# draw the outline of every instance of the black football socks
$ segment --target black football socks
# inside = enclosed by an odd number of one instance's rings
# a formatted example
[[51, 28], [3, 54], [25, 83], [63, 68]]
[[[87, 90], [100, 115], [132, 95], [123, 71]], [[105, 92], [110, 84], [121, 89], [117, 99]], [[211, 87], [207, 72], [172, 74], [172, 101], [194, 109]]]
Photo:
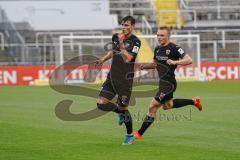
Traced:
[[132, 118], [130, 112], [127, 110], [125, 110], [124, 113], [119, 113], [122, 114], [123, 114], [124, 119], [124, 123], [126, 127], [127, 131], [127, 134], [131, 134], [133, 130], [132, 125]]
[[178, 108], [188, 105], [194, 105], [194, 103], [192, 99], [174, 99], [173, 102], [173, 108]]
[[145, 118], [141, 127], [138, 131], [139, 134], [141, 135], [145, 134], [144, 133], [147, 129], [154, 121], [154, 117], [151, 117], [147, 115]]
[[112, 111], [119, 114], [120, 113], [124, 113], [124, 110], [120, 110], [116, 105], [116, 109], [115, 109]]

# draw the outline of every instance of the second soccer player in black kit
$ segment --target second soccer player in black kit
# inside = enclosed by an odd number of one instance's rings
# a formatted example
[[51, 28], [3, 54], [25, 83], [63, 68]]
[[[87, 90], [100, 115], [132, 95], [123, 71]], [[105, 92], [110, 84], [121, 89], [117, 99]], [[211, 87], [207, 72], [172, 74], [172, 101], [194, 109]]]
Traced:
[[134, 135], [137, 139], [141, 139], [143, 134], [147, 129], [153, 122], [156, 115], [157, 110], [161, 107], [165, 109], [179, 108], [188, 105], [193, 105], [201, 111], [202, 107], [200, 100], [198, 96], [191, 99], [173, 99], [173, 94], [177, 87], [177, 83], [175, 77], [175, 70], [178, 65], [187, 65], [192, 63], [191, 57], [187, 54], [185, 52], [181, 47], [175, 44], [170, 42], [170, 32], [169, 28], [165, 27], [159, 27], [157, 34], [157, 38], [160, 45], [155, 48], [154, 53], [153, 63], [148, 64], [140, 66], [140, 69], [157, 69], [159, 77], [159, 90], [151, 102], [149, 106], [149, 110], [140, 129], [138, 131], [134, 131]]
[[[107, 60], [112, 58], [112, 62], [110, 71], [107, 76], [107, 78], [103, 85], [98, 97], [97, 101], [97, 105], [100, 110], [106, 111], [114, 108], [114, 112], [118, 113], [119, 117], [119, 125], [124, 123], [126, 127], [127, 133], [124, 140], [123, 145], [127, 145], [132, 144], [134, 139], [132, 125], [132, 119], [129, 111], [128, 110], [128, 106], [130, 99], [132, 90], [132, 86], [134, 75], [134, 63], [141, 44], [140, 40], [132, 33], [135, 24], [135, 20], [132, 16], [128, 16], [123, 18], [121, 23], [122, 27], [122, 33], [112, 35], [112, 41], [113, 47], [111, 51], [110, 51], [103, 57], [98, 61], [95, 62], [96, 66], [100, 65]], [[117, 105], [111, 102], [110, 102], [117, 94]]]

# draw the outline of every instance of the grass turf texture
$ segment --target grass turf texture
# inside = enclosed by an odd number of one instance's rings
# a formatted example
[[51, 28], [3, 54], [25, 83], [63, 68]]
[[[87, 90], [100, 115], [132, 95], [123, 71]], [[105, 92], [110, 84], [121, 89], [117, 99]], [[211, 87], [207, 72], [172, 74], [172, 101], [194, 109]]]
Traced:
[[[134, 144], [130, 146], [121, 146], [125, 132], [125, 127], [121, 127], [117, 125], [117, 116], [111, 113], [93, 120], [82, 122], [68, 122], [60, 120], [55, 116], [54, 109], [56, 104], [64, 99], [71, 99], [74, 101], [71, 111], [77, 113], [89, 110], [95, 106], [95, 99], [86, 97], [59, 94], [48, 87], [0, 87], [0, 160], [39, 160], [46, 159], [50, 160], [99, 159], [129, 159], [133, 160], [148, 159], [170, 159], [190, 160], [194, 159], [203, 160], [207, 159], [211, 160], [240, 159], [240, 82], [236, 81], [219, 81], [217, 82], [197, 82], [179, 83], [175, 97], [181, 98], [190, 98], [196, 95], [200, 95], [204, 107], [202, 112], [197, 111], [194, 107], [190, 106], [178, 109], [164, 111], [160, 110], [155, 122], [145, 134], [143, 140], [135, 140]], [[134, 121], [134, 129], [138, 129], [147, 111], [147, 106], [152, 98], [138, 98], [136, 106], [130, 108]], [[148, 87], [140, 87], [141, 91]]]

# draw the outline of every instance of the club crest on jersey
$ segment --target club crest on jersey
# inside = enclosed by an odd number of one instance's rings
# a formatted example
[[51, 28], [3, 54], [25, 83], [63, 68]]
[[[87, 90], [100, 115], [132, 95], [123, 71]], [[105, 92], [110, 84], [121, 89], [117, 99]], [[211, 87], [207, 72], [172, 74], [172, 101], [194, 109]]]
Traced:
[[125, 47], [128, 48], [130, 47], [130, 43], [127, 41], [128, 42], [124, 42]]
[[132, 41], [128, 40], [124, 42], [125, 49], [128, 51], [130, 51], [133, 45]]
[[166, 55], [169, 55], [171, 51], [168, 49], [166, 51]]

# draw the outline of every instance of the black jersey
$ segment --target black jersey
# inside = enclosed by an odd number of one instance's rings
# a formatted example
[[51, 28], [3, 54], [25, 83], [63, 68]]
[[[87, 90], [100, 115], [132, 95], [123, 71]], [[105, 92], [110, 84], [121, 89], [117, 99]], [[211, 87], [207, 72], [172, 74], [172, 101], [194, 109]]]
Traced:
[[114, 34], [112, 37], [113, 49], [113, 56], [110, 73], [111, 79], [114, 83], [115, 84], [124, 84], [127, 82], [131, 82], [133, 78], [134, 74], [134, 63], [141, 45], [141, 43], [139, 39], [134, 35], [132, 35], [123, 41], [123, 42], [128, 53], [133, 56], [133, 58], [130, 63], [125, 63], [121, 55], [120, 51], [120, 47], [118, 38], [118, 34]]
[[175, 73], [174, 73], [177, 66], [178, 65], [169, 65], [165, 62], [169, 59], [173, 60], [177, 60], [182, 59], [185, 55], [186, 54], [184, 50], [179, 46], [173, 43], [170, 43], [166, 46], [157, 46], [154, 51], [154, 59], [157, 63], [157, 69], [159, 76], [160, 79], [170, 81], [175, 82]]

